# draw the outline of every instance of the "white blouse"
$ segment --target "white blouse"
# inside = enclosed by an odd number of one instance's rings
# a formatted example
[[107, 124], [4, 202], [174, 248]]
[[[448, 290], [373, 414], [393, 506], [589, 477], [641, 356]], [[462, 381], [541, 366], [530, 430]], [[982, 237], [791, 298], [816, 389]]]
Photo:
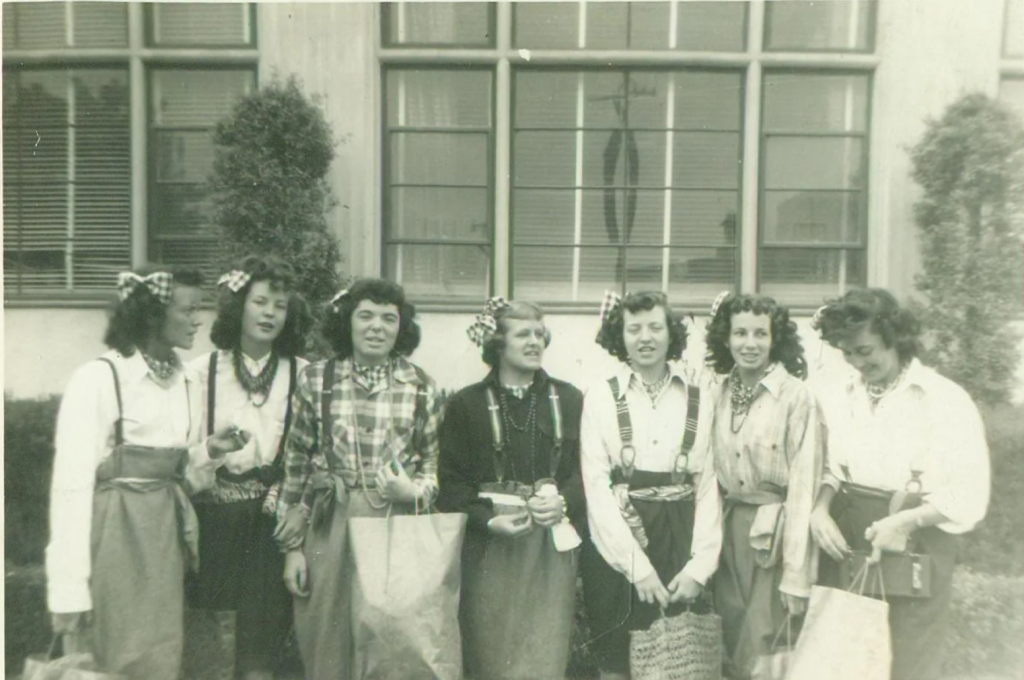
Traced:
[[[585, 393], [581, 430], [581, 460], [591, 537], [602, 557], [632, 583], [636, 583], [654, 573], [654, 568], [623, 517], [611, 487], [611, 470], [622, 464], [621, 453], [622, 443], [618, 427], [615, 398], [607, 381], [599, 381]], [[670, 361], [671, 380], [653, 404], [640, 381], [626, 364], [617, 374], [620, 390], [625, 389], [632, 427], [636, 469], [671, 473], [681, 447], [686, 421], [688, 387], [681, 365]], [[712, 465], [710, 440], [713, 411], [711, 390], [705, 389], [701, 394], [696, 440], [689, 456], [689, 470], [695, 474], [695, 520], [692, 545], [692, 557], [683, 570], [698, 583], [706, 584], [717, 568], [722, 542], [722, 518], [718, 484]]]
[[957, 534], [969, 531], [985, 517], [990, 494], [990, 461], [983, 422], [973, 401], [961, 387], [913, 359], [902, 382], [872, 409], [863, 380], [858, 377], [839, 387], [820, 390], [819, 397], [828, 434], [824, 483], [838, 489], [840, 481], [847, 480], [860, 484], [891, 491], [904, 490], [916, 470], [920, 472], [925, 500], [950, 520], [937, 526], [947, 532]]
[[[105, 362], [92, 361], [75, 370], [63, 396], [57, 420], [50, 509], [50, 540], [46, 550], [46, 568], [49, 610], [55, 613], [87, 611], [93, 609], [89, 584], [91, 572], [91, 531], [95, 475], [99, 464], [113, 451], [118, 407], [112, 370]], [[127, 358], [111, 350], [102, 356], [115, 364], [122, 393], [124, 442], [129, 444], [152, 447], [189, 447], [189, 461], [186, 476], [190, 486], [213, 473], [222, 462], [210, 459], [204, 442], [202, 425], [203, 409], [200, 383], [188, 369], [177, 374], [168, 387], [161, 386], [150, 375], [148, 366], [139, 351]]]

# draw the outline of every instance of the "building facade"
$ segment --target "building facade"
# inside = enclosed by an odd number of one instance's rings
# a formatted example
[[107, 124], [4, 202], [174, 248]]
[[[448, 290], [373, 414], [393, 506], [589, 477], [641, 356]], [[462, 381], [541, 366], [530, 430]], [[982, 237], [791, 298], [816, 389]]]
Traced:
[[[796, 310], [803, 328], [815, 307], [851, 286], [878, 285], [909, 296], [918, 266], [909, 153], [927, 122], [963, 93], [981, 91], [1004, 100], [1024, 118], [1024, 0], [719, 0], [662, 2], [157, 4], [89, 2], [3, 4], [3, 115], [5, 390], [21, 397], [60, 392], [72, 368], [101, 352], [105, 310], [117, 272], [146, 261], [207, 265], [215, 231], [205, 179], [213, 165], [212, 129], [238, 98], [276, 76], [297, 75], [322, 108], [339, 141], [330, 182], [339, 202], [329, 219], [341, 242], [346, 274], [384, 276], [402, 282], [421, 310], [424, 340], [414, 358], [448, 388], [476, 380], [485, 368], [463, 332], [489, 294], [532, 300], [546, 307], [555, 338], [547, 361], [555, 374], [582, 383], [611, 362], [593, 342], [603, 290], [661, 289], [696, 319], [688, 358], [700, 361], [703, 312], [721, 289], [763, 292]], [[814, 368], [842, 370], [837, 356], [804, 333]]]

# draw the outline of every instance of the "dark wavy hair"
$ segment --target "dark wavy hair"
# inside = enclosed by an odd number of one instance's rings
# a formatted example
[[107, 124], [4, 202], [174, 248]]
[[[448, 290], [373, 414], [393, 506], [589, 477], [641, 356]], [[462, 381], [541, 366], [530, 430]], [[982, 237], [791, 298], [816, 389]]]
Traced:
[[404, 289], [398, 284], [382, 279], [362, 279], [355, 282], [341, 301], [337, 304], [329, 304], [325, 310], [322, 326], [322, 334], [332, 348], [338, 359], [347, 359], [353, 355], [352, 330], [352, 314], [362, 301], [366, 300], [383, 305], [392, 304], [398, 309], [400, 320], [399, 329], [394, 347], [391, 352], [392, 356], [408, 356], [419, 346], [421, 331], [415, 320], [415, 306], [406, 301]]
[[781, 363], [790, 374], [804, 380], [807, 376], [808, 369], [796, 323], [791, 320], [787, 308], [778, 304], [773, 298], [761, 295], [731, 294], [722, 301], [707, 327], [706, 338], [707, 351], [706, 361], [717, 373], [725, 374], [731, 371], [735, 363], [729, 344], [731, 333], [731, 320], [734, 315], [749, 311], [756, 315], [766, 315], [770, 318], [771, 344], [768, 361]]
[[[138, 285], [124, 301], [119, 300], [114, 303], [104, 338], [104, 344], [124, 356], [132, 356], [137, 348], [144, 348], [152, 337], [161, 332], [167, 317], [167, 305], [163, 303], [144, 285]], [[201, 288], [203, 281], [201, 273], [195, 269], [151, 264], [132, 271], [138, 275], [144, 277], [157, 272], [166, 272], [171, 274], [173, 287], [181, 286]]]
[[[486, 339], [482, 346], [482, 360], [493, 369], [498, 369], [501, 354], [506, 347], [507, 320], [512, 319], [520, 320], [543, 321], [544, 315], [542, 309], [537, 305], [531, 302], [511, 301], [509, 305], [496, 315], [497, 330]], [[549, 346], [551, 341], [551, 334], [549, 329], [545, 327], [544, 335], [545, 339], [545, 347]]]
[[839, 298], [831, 300], [816, 313], [812, 326], [819, 331], [820, 337], [833, 347], [838, 347], [838, 343], [859, 333], [866, 328], [880, 336], [887, 348], [895, 348], [901, 363], [905, 365], [919, 355], [922, 348], [920, 338], [922, 325], [911, 311], [903, 307], [889, 291], [880, 288], [852, 289]]
[[223, 350], [235, 350], [241, 347], [242, 323], [246, 300], [253, 286], [259, 281], [268, 281], [272, 291], [286, 293], [288, 297], [286, 321], [282, 330], [273, 343], [273, 351], [279, 356], [288, 357], [301, 355], [305, 348], [306, 336], [313, 321], [308, 306], [296, 289], [297, 282], [294, 270], [288, 263], [274, 256], [247, 256], [234, 269], [249, 273], [252, 279], [236, 293], [226, 286], [222, 286], [218, 298], [218, 314], [212, 326], [210, 337], [215, 346]]
[[687, 332], [682, 319], [672, 311], [667, 296], [660, 291], [646, 291], [626, 294], [619, 305], [608, 314], [599, 331], [596, 342], [613, 356], [624, 362], [629, 361], [624, 339], [624, 314], [626, 310], [633, 314], [659, 307], [664, 308], [670, 339], [667, 355], [667, 360], [678, 360], [687, 346]]

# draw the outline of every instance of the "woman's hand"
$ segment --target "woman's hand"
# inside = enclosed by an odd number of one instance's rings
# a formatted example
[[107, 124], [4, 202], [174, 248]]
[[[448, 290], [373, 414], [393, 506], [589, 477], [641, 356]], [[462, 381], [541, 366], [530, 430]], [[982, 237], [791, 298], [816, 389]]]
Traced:
[[55, 635], [66, 635], [78, 633], [86, 624], [89, 612], [70, 612], [68, 613], [55, 613], [51, 614], [51, 626]]
[[670, 592], [669, 603], [673, 603], [682, 601], [691, 602], [697, 599], [700, 595], [703, 588], [698, 582], [683, 571], [680, 571], [669, 584], [667, 590]]
[[557, 495], [549, 495], [543, 496], [535, 495], [527, 501], [527, 509], [533, 522], [539, 526], [546, 528], [553, 526], [561, 522], [563, 515], [563, 502], [561, 496]]
[[639, 581], [634, 584], [639, 597], [642, 602], [651, 604], [656, 603], [663, 608], [667, 607], [670, 600], [670, 596], [669, 592], [662, 583], [656, 572], [652, 572], [650, 575]]
[[287, 509], [283, 517], [279, 519], [272, 536], [279, 545], [286, 549], [291, 550], [297, 547], [301, 543], [306, 531], [308, 521], [305, 515], [297, 505]]
[[293, 596], [300, 597], [308, 597], [310, 593], [309, 589], [307, 564], [305, 556], [303, 552], [299, 550], [288, 551], [285, 558], [284, 581], [287, 589]]
[[781, 601], [783, 606], [790, 616], [798, 616], [804, 613], [807, 608], [807, 598], [793, 595], [786, 593], [781, 593]]
[[866, 563], [871, 564], [877, 564], [880, 560], [883, 552], [901, 553], [906, 551], [909, 537], [909, 533], [905, 527], [903, 518], [898, 514], [883, 518], [869, 526], [865, 532], [865, 538], [872, 543], [873, 551]]
[[383, 499], [393, 502], [406, 503], [413, 503], [419, 496], [419, 489], [401, 466], [397, 466], [397, 474], [392, 469], [392, 465], [388, 463], [381, 467], [376, 477], [377, 487]]
[[233, 426], [224, 428], [210, 436], [207, 440], [207, 448], [210, 459], [219, 459], [230, 453], [244, 448], [251, 438], [252, 434]]
[[811, 513], [810, 522], [810, 531], [815, 541], [833, 560], [840, 561], [845, 560], [850, 551], [850, 548], [835, 522], [830, 515], [828, 507], [818, 504]]
[[487, 528], [491, 533], [512, 538], [527, 534], [533, 527], [532, 520], [530, 514], [524, 513], [516, 515], [498, 515], [488, 521]]

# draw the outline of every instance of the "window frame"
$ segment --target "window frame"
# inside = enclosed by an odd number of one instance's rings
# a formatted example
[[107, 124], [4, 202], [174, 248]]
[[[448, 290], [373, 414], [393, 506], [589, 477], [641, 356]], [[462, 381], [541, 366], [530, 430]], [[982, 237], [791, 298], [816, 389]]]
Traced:
[[[156, 42], [156, 31], [157, 7], [166, 3], [145, 2], [143, 6], [144, 17], [143, 44], [148, 50], [207, 50], [211, 51], [240, 50], [258, 50], [257, 2], [246, 2], [248, 13], [247, 19], [249, 32], [249, 41], [245, 43], [229, 44], [223, 44]], [[239, 4], [243, 3], [221, 3], [228, 5]]]
[[[798, 47], [769, 47], [769, 39], [772, 21], [772, 12], [770, 8], [774, 3], [781, 2], [796, 4], [808, 0], [761, 0], [764, 5], [764, 21], [762, 38], [763, 52], [769, 54], [789, 53], [800, 54], [831, 55], [850, 55], [859, 54], [866, 55], [875, 53], [877, 46], [877, 34], [878, 0], [857, 0], [866, 3], [868, 7], [867, 18], [868, 29], [864, 48], [857, 49]], [[837, 0], [823, 0], [827, 3]]]
[[[152, 228], [151, 183], [156, 169], [152, 166], [148, 72], [155, 68], [211, 68], [215, 70], [250, 68], [255, 71], [256, 87], [259, 83], [259, 53], [255, 44], [243, 47], [216, 48], [148, 46], [146, 40], [150, 25], [144, 3], [126, 2], [128, 29], [128, 43], [125, 48], [91, 47], [28, 49], [9, 49], [4, 46], [3, 54], [4, 70], [41, 69], [119, 68], [128, 71], [131, 172], [128, 189], [130, 196], [130, 266], [136, 267], [146, 263], [150, 250], [150, 233]], [[111, 298], [114, 282], [112, 278], [110, 292], [57, 289], [27, 292], [6, 291], [5, 305], [12, 308], [26, 307], [89, 308], [106, 306]], [[258, 35], [258, 4], [249, 2], [252, 36]]]
[[[491, 40], [487, 43], [449, 43], [391, 42], [389, 35], [389, 31], [394, 14], [400, 4], [404, 3], [400, 0], [382, 0], [379, 5], [380, 18], [378, 22], [379, 30], [378, 38], [380, 46], [386, 49], [402, 50], [407, 49], [476, 49], [492, 50], [497, 48], [497, 1], [485, 1], [478, 4], [487, 4], [487, 30]], [[407, 2], [403, 4], [422, 4]]]
[[[514, 294], [513, 191], [511, 174], [513, 165], [512, 94], [515, 69], [552, 67], [568, 70], [608, 67], [610, 61], [613, 69], [734, 69], [742, 72], [740, 151], [741, 158], [735, 270], [737, 291], [752, 293], [761, 290], [760, 273], [762, 190], [761, 184], [763, 72], [790, 69], [802, 73], [849, 73], [869, 76], [865, 153], [870, 160], [874, 73], [881, 60], [877, 53], [877, 0], [870, 11], [870, 51], [769, 50], [764, 47], [767, 14], [764, 2], [747, 2], [744, 14], [745, 44], [743, 52], [700, 52], [681, 49], [647, 50], [521, 50], [513, 46], [514, 19], [510, 3], [498, 3], [496, 18], [497, 46], [488, 49], [390, 47], [379, 41], [377, 47], [378, 62], [382, 69], [397, 63], [405, 68], [431, 68], [463, 64], [485, 65], [495, 70], [494, 151], [494, 230], [491, 294], [508, 296]], [[862, 200], [867, 278], [871, 282], [872, 191], [870, 174], [866, 172]], [[418, 307], [431, 311], [471, 311], [480, 306], [435, 299], [417, 300]], [[563, 301], [544, 304], [547, 309], [567, 313], [591, 313], [600, 303]], [[792, 310], [801, 312], [814, 309], [803, 302], [789, 305]], [[388, 209], [386, 191], [379, 192], [381, 213]], [[679, 308], [703, 313], [704, 308], [680, 303]], [[386, 251], [382, 246], [380, 254], [381, 271], [386, 271]], [[387, 92], [381, 88], [381, 107], [386, 105]]]

